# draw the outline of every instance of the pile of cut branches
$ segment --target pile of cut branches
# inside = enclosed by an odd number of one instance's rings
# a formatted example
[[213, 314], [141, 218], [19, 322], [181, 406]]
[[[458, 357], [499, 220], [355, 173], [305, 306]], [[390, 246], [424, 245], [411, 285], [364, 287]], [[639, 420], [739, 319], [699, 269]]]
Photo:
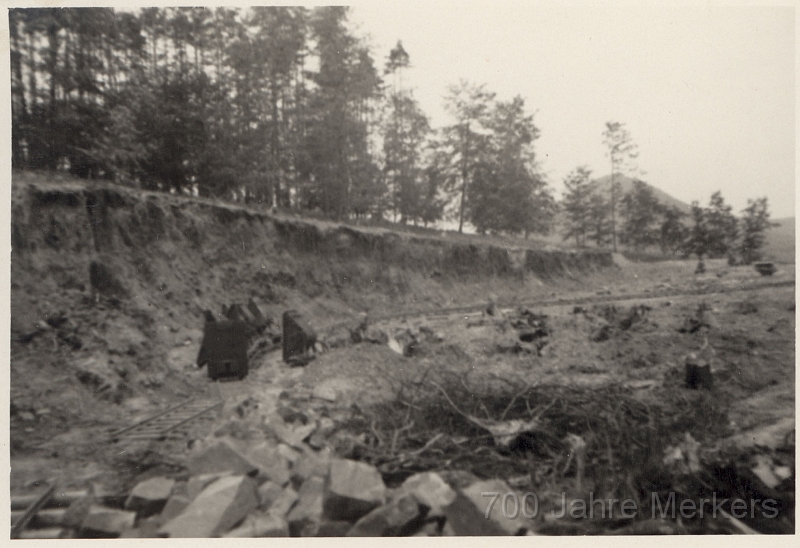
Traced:
[[362, 410], [342, 427], [349, 432], [361, 435], [363, 443], [359, 450], [359, 458], [375, 465], [386, 475], [402, 477], [415, 472], [431, 470], [466, 470], [482, 478], [504, 478], [520, 483], [520, 477], [528, 477], [528, 487], [560, 491], [567, 480], [583, 489], [610, 496], [630, 498], [645, 503], [651, 492], [670, 488], [672, 482], [663, 463], [666, 448], [681, 441], [688, 432], [703, 443], [724, 433], [728, 420], [708, 395], [693, 392], [690, 401], [681, 391], [664, 389], [659, 399], [640, 399], [631, 389], [615, 384], [592, 388], [563, 385], [538, 385], [486, 375], [478, 382], [467, 375], [441, 374], [435, 380], [427, 369], [417, 380], [403, 382], [392, 401]]

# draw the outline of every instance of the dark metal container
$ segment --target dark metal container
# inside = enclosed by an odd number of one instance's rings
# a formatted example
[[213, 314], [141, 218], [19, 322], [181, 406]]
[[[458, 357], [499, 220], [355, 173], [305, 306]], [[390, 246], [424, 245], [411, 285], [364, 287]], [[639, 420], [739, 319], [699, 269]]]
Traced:
[[316, 333], [297, 310], [288, 310], [283, 315], [283, 360], [288, 363], [294, 358], [303, 358], [307, 356], [309, 351], [314, 345], [316, 341]]
[[241, 321], [221, 321], [219, 322], [206, 322], [204, 329], [204, 337], [198, 357], [198, 365], [202, 366], [206, 362], [208, 369], [208, 376], [212, 379], [223, 377], [236, 377], [243, 379], [248, 373], [248, 360], [247, 356], [248, 342], [248, 327], [246, 323]]

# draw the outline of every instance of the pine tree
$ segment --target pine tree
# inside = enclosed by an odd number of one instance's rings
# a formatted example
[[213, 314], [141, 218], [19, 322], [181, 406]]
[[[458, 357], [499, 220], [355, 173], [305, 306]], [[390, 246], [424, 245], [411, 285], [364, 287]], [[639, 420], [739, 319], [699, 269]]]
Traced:
[[640, 251], [649, 246], [657, 244], [659, 240], [659, 233], [658, 220], [663, 208], [650, 187], [641, 180], [635, 180], [630, 191], [622, 198], [622, 213], [624, 221], [620, 235], [622, 243], [630, 245], [636, 250]]
[[449, 86], [444, 108], [455, 118], [456, 124], [445, 127], [443, 144], [448, 148], [453, 161], [451, 181], [458, 181], [460, 185], [458, 203], [459, 232], [463, 231], [468, 191], [468, 187], [480, 177], [486, 180], [488, 169], [487, 155], [489, 151], [489, 141], [487, 125], [495, 94], [486, 90], [484, 85], [475, 85], [463, 80], [457, 84]]
[[592, 197], [590, 201], [591, 205], [588, 212], [588, 228], [587, 239], [593, 241], [597, 247], [606, 247], [611, 241], [612, 229], [611, 224], [609, 204], [608, 200], [599, 190], [594, 189], [592, 193]]
[[762, 252], [766, 239], [766, 231], [771, 227], [775, 225], [769, 221], [770, 215], [766, 196], [755, 200], [748, 200], [747, 206], [743, 211], [743, 216], [741, 220], [742, 226], [742, 238], [739, 247], [739, 253], [744, 264], [750, 264], [759, 260], [762, 258]]
[[720, 190], [711, 195], [709, 206], [705, 212], [705, 218], [707, 230], [707, 252], [710, 257], [724, 257], [733, 252], [738, 236], [738, 222], [732, 211], [732, 207], [726, 204]]
[[662, 253], [665, 254], [670, 253], [674, 254], [680, 250], [686, 237], [686, 229], [683, 224], [682, 219], [686, 216], [681, 210], [674, 206], [670, 207], [665, 207], [662, 212], [662, 221], [660, 227], [660, 237], [659, 241]]
[[[544, 179], [537, 171], [536, 159], [533, 144], [540, 134], [533, 121], [533, 116], [526, 113], [524, 100], [518, 96], [509, 101], [498, 101], [492, 110], [488, 126], [490, 130], [490, 161], [492, 165], [490, 186], [484, 194], [488, 200], [489, 225], [485, 227], [497, 232], [512, 234], [546, 233], [549, 229], [553, 215], [554, 202]], [[478, 200], [471, 200], [471, 211], [481, 204]], [[481, 224], [473, 221], [477, 227]]]
[[317, 207], [332, 217], [343, 218], [351, 212], [351, 192], [356, 186], [361, 188], [378, 183], [372, 178], [377, 171], [367, 166], [374, 161], [370, 153], [368, 138], [370, 119], [380, 80], [368, 51], [346, 28], [347, 7], [322, 7], [315, 9], [311, 18], [311, 28], [316, 44], [316, 53], [319, 58], [319, 71], [311, 75], [317, 87], [309, 103], [310, 121], [306, 143], [311, 178], [313, 182], [306, 197], [306, 205], [312, 208]]
[[626, 168], [630, 169], [632, 161], [638, 156], [637, 147], [624, 124], [619, 122], [607, 122], [603, 135], [603, 141], [607, 149], [607, 154], [611, 163], [611, 179], [609, 204], [611, 216], [610, 221], [612, 245], [613, 250], [617, 252], [617, 222], [616, 217], [617, 203], [620, 198], [620, 184], [617, 180], [617, 176]]
[[564, 182], [566, 193], [562, 203], [565, 216], [564, 220], [565, 228], [563, 239], [575, 238], [575, 242], [578, 247], [584, 247], [590, 227], [590, 210], [592, 206], [592, 199], [593, 191], [590, 183], [591, 171], [587, 166], [580, 166], [568, 174]]
[[389, 190], [389, 203], [395, 222], [399, 216], [400, 223], [415, 222], [423, 218], [424, 173], [421, 163], [421, 155], [430, 131], [429, 121], [410, 91], [402, 88], [402, 71], [410, 66], [410, 58], [399, 41], [397, 45], [390, 53], [385, 72], [393, 76], [393, 86], [387, 98], [386, 114], [382, 129], [384, 161], [384, 180]]
[[690, 218], [691, 216], [692, 225], [689, 230], [689, 234], [684, 246], [686, 255], [695, 254], [701, 262], [703, 258], [708, 254], [709, 242], [709, 237], [707, 223], [707, 213], [705, 209], [701, 207], [697, 201], [692, 201]]

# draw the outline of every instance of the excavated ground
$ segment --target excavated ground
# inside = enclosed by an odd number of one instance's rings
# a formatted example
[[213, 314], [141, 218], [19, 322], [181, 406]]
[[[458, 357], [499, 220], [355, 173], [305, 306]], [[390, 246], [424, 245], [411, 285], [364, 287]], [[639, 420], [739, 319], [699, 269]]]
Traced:
[[[501, 478], [552, 503], [559, 492], [575, 492], [576, 470], [568, 465], [564, 435], [577, 435], [589, 446], [582, 490], [614, 491], [601, 478], [613, 466], [613, 476], [643, 478], [643, 469], [610, 457], [613, 444], [584, 413], [602, 413], [606, 426], [619, 419], [617, 402], [648, 409], [651, 423], [647, 457], [660, 465], [689, 435], [698, 445], [682, 455], [698, 459], [708, 475], [724, 470], [747, 471], [766, 461], [773, 471], [791, 467], [791, 476], [772, 489], [786, 499], [772, 532], [794, 530], [795, 326], [794, 265], [782, 265], [772, 278], [762, 278], [752, 269], [709, 260], [706, 274], [695, 275], [693, 262], [631, 263], [604, 253], [575, 253], [517, 245], [485, 247], [431, 237], [313, 222], [176, 196], [147, 194], [15, 172], [12, 194], [11, 365], [11, 491], [24, 491], [44, 481], [109, 493], [124, 493], [140, 479], [157, 475], [180, 477], [190, 449], [211, 439], [264, 428], [265, 417], [296, 412], [308, 418], [330, 417], [337, 427], [319, 442], [340, 455], [376, 464], [390, 486], [414, 472], [462, 470], [481, 478]], [[255, 358], [245, 381], [212, 383], [194, 364], [202, 336], [203, 309], [218, 312], [223, 304], [244, 303], [255, 296], [275, 319], [287, 308], [300, 309], [328, 347], [309, 366], [290, 369], [275, 351]], [[134, 444], [106, 442], [107, 434], [191, 396], [219, 394], [226, 405], [216, 424], [198, 423], [176, 440]], [[543, 410], [532, 442], [511, 452], [499, 450], [485, 431], [470, 429], [466, 417], [497, 420], [526, 416], [523, 403]], [[715, 381], [711, 390], [686, 389], [683, 363], [690, 352], [710, 361]], [[89, 276], [92, 261], [105, 267], [99, 279]], [[602, 527], [569, 529], [566, 533], [601, 532]], [[597, 448], [606, 444], [609, 456], [600, 458]], [[489, 300], [498, 303], [490, 315], [485, 309]], [[521, 342], [521, 333], [543, 330]], [[627, 448], [613, 447], [613, 455], [626, 454]], [[359, 331], [365, 311], [370, 325]], [[447, 311], [472, 304], [473, 310]], [[742, 290], [766, 282], [773, 286]]]

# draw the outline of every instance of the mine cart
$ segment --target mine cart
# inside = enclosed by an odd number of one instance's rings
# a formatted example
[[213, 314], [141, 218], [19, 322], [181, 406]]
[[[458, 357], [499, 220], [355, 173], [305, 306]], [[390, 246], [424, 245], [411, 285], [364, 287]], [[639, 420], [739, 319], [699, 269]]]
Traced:
[[777, 270], [773, 262], [759, 262], [754, 265], [757, 271], [763, 276], [769, 276], [775, 273]]
[[222, 377], [237, 377], [242, 380], [248, 373], [248, 365], [247, 350], [248, 346], [247, 323], [239, 321], [223, 321], [219, 322], [206, 322], [204, 329], [204, 336], [197, 362], [198, 366], [207, 365], [209, 378], [214, 379]]
[[283, 316], [283, 360], [288, 363], [296, 363], [301, 364], [306, 363], [309, 359], [309, 352], [313, 347], [316, 341], [316, 334], [300, 313], [294, 310], [287, 310]]

